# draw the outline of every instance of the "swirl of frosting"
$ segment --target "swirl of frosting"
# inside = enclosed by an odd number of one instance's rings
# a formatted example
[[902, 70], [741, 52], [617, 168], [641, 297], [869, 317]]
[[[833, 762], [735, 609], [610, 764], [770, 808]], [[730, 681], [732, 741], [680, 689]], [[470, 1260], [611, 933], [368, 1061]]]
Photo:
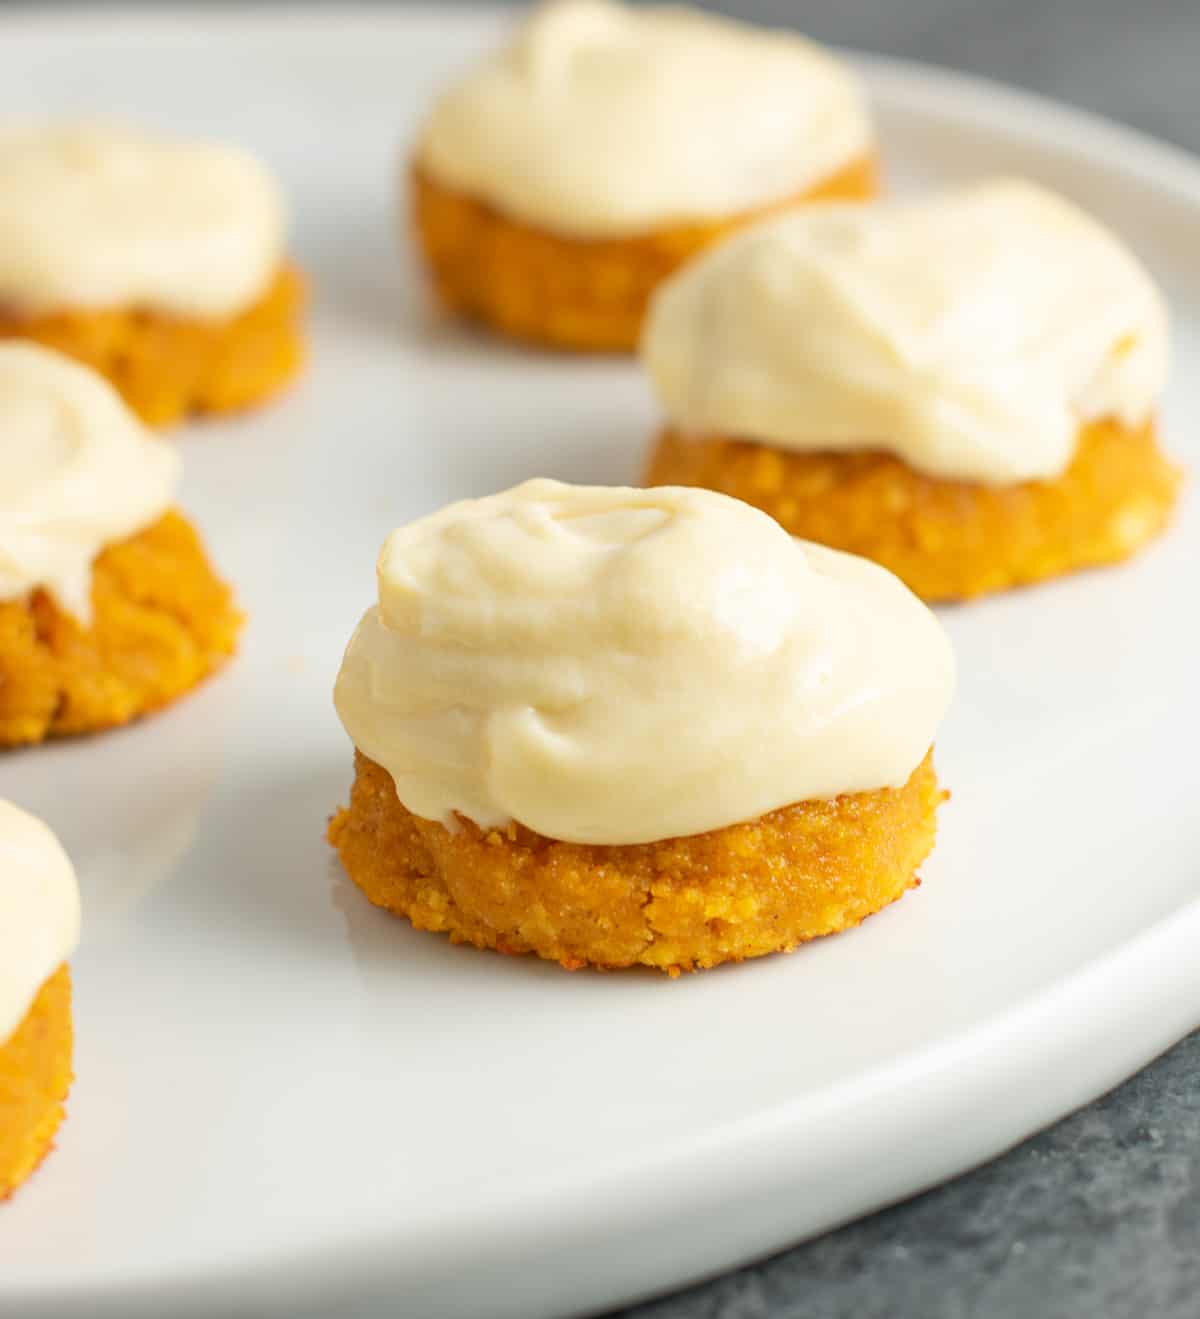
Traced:
[[873, 137], [863, 95], [854, 75], [837, 60], [795, 33], [760, 29], [676, 6], [633, 10], [606, 0], [560, 0], [537, 6], [510, 43], [437, 101], [417, 147], [417, 164], [435, 179], [526, 221], [572, 236], [597, 237], [633, 234], [673, 224], [732, 215], [792, 196], [816, 184], [871, 149]]
[[50, 592], [60, 606], [86, 623], [91, 617], [91, 564], [104, 545], [142, 530], [170, 508], [179, 477], [179, 459], [173, 448], [150, 434], [103, 378], [57, 353], [27, 342], [0, 343], [0, 600], [19, 599], [40, 586]]
[[937, 619], [893, 576], [873, 563], [789, 538], [771, 518], [736, 500], [706, 490], [590, 488], [537, 479], [490, 498], [457, 503], [391, 534], [378, 559], [379, 604], [366, 612], [348, 646], [335, 689], [336, 710], [357, 748], [391, 772], [400, 801], [414, 814], [451, 825], [458, 814], [487, 829], [514, 820], [553, 839], [592, 844], [640, 843], [717, 829], [794, 802], [902, 784], [927, 753], [953, 687], [953, 658]]
[[245, 152], [209, 144], [162, 141], [110, 124], [82, 123], [0, 129], [0, 303], [29, 315], [65, 309], [143, 307], [193, 317], [227, 317], [243, 310], [262, 296], [281, 262], [284, 240], [284, 208], [278, 188], [263, 168]]
[[936, 477], [997, 484], [1056, 478], [1069, 466], [1081, 423], [1111, 414], [1134, 426], [1150, 416], [1165, 383], [1168, 354], [1165, 304], [1146, 272], [1111, 233], [1060, 197], [1022, 181], [995, 181], [920, 200], [810, 208], [742, 231], [663, 284], [651, 304], [641, 354], [670, 418], [685, 431], [750, 439], [797, 451], [888, 449], [912, 467]]
[[9, 802], [0, 799], [0, 1045], [4, 1044], [23, 1020], [42, 985], [73, 952], [78, 944], [80, 924], [80, 900], [72, 864], [55, 836], [43, 822]]

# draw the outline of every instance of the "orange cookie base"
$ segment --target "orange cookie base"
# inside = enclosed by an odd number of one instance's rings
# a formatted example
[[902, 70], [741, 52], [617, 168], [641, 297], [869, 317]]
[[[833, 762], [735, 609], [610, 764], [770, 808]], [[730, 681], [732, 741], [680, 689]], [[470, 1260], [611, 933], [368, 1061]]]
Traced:
[[1126, 558], [1165, 528], [1182, 479], [1158, 446], [1153, 422], [1134, 429], [1105, 419], [1081, 428], [1075, 457], [1066, 472], [1054, 481], [994, 486], [942, 480], [920, 474], [896, 458], [882, 453], [793, 453], [759, 444], [717, 437], [684, 438], [670, 429], [660, 434], [648, 465], [646, 484], [700, 486], [732, 495], [769, 513], [791, 534], [873, 559], [899, 576], [913, 591], [928, 601], [967, 598]]
[[252, 406], [278, 391], [295, 375], [304, 360], [302, 317], [305, 299], [303, 279], [295, 268], [284, 266], [260, 301], [231, 318], [210, 320], [184, 318], [145, 309], [69, 310], [32, 318], [0, 313], [0, 337], [32, 340], [70, 356], [103, 374], [146, 423], [165, 427], [191, 413], [224, 413]]
[[563, 237], [511, 219], [487, 205], [441, 184], [417, 167], [412, 173], [413, 215], [418, 242], [424, 252], [437, 294], [446, 306], [520, 340], [571, 350], [630, 351], [636, 346], [645, 309], [654, 287], [696, 253], [744, 225], [792, 207], [821, 200], [854, 200], [872, 197], [878, 192], [877, 162], [873, 156], [856, 160], [811, 189], [767, 207], [720, 220], [684, 225], [630, 238], [587, 240]]
[[447, 933], [452, 941], [512, 954], [533, 953], [571, 969], [589, 965], [614, 969], [640, 964], [675, 974], [794, 948], [801, 942], [855, 926], [918, 883], [916, 871], [935, 843], [936, 808], [944, 798], [928, 755], [903, 787], [794, 804], [745, 823], [703, 834], [642, 845], [588, 846], [554, 841], [518, 825], [485, 833], [466, 820], [456, 832], [413, 815], [398, 801], [390, 774], [359, 752], [350, 806], [333, 817], [327, 834], [351, 878], [373, 903], [405, 917], [418, 929]]
[[71, 982], [65, 963], [45, 982], [20, 1025], [0, 1050], [0, 1201], [6, 1198], [32, 1173], [52, 1147], [53, 1139], [64, 1115], [64, 1102], [72, 1081], [72, 1049]]
[[93, 618], [86, 627], [59, 608], [48, 594], [39, 590], [26, 600], [0, 602], [0, 746], [39, 742], [46, 738], [95, 731], [124, 723], [168, 703], [196, 685], [233, 653], [242, 618], [232, 602], [230, 590], [213, 572], [197, 533], [182, 515], [172, 511], [140, 533], [106, 548], [93, 563]]

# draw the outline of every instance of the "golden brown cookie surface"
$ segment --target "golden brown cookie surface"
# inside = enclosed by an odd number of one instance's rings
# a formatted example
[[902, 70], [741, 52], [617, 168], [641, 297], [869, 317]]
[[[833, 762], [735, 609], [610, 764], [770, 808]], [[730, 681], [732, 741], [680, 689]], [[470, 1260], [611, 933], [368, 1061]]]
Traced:
[[284, 265], [261, 300], [233, 317], [211, 320], [193, 319], [142, 309], [81, 310], [31, 317], [0, 313], [0, 338], [28, 338], [90, 366], [108, 379], [146, 423], [166, 427], [192, 413], [227, 413], [257, 404], [284, 387], [304, 362], [304, 343], [301, 323], [305, 299], [303, 278], [296, 268]]
[[878, 192], [878, 172], [875, 157], [862, 157], [814, 187], [767, 208], [705, 223], [690, 224], [632, 238], [590, 240], [562, 237], [509, 218], [487, 205], [442, 185], [417, 168], [411, 172], [413, 223], [439, 298], [448, 308], [481, 321], [511, 337], [553, 347], [581, 351], [631, 351], [636, 345], [648, 299], [658, 284], [691, 257], [739, 227], [795, 206], [821, 200], [862, 200]]
[[647, 467], [645, 484], [701, 486], [732, 495], [771, 514], [793, 535], [873, 559], [892, 571], [926, 601], [968, 598], [1127, 558], [1165, 528], [1178, 493], [1181, 476], [1159, 447], [1153, 422], [1133, 429], [1109, 418], [1082, 427], [1075, 455], [1066, 472], [1056, 480], [997, 486], [943, 480], [921, 474], [885, 452], [799, 453], [724, 437], [683, 437], [669, 428], [658, 436]]
[[64, 964], [45, 982], [20, 1025], [7, 1041], [0, 1045], [0, 1201], [6, 1198], [32, 1173], [50, 1149], [64, 1114], [64, 1101], [72, 1081], [72, 1045], [71, 984], [68, 968]]
[[92, 590], [93, 618], [85, 625], [59, 608], [47, 593], [36, 590], [28, 600], [0, 602], [0, 747], [37, 742], [52, 737], [91, 732], [125, 723], [162, 706], [191, 689], [233, 653], [242, 621], [228, 586], [215, 575], [196, 530], [179, 512], [170, 512], [142, 532], [106, 548], [94, 562]]
[[751, 821], [703, 834], [648, 844], [604, 847], [557, 842], [519, 826], [486, 833], [464, 820], [457, 832], [413, 815], [399, 802], [390, 775], [359, 752], [350, 805], [332, 819], [328, 834], [351, 878], [373, 903], [408, 918], [416, 928], [447, 933], [452, 940], [509, 953], [533, 953], [571, 968], [649, 966], [674, 974], [793, 948], [806, 940], [853, 927], [918, 883], [917, 870], [934, 844], [937, 808], [944, 798], [929, 754], [904, 786], [788, 806]]

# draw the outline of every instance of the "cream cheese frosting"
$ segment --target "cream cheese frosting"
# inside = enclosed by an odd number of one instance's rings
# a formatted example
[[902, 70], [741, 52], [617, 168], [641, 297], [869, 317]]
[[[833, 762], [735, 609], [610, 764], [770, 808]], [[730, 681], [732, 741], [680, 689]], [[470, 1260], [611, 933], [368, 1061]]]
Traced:
[[58, 839], [42, 821], [7, 801], [0, 800], [0, 1045], [5, 1044], [24, 1019], [42, 985], [77, 948], [80, 925], [80, 901], [74, 870]]
[[489, 829], [513, 820], [554, 839], [604, 845], [641, 843], [721, 828], [794, 802], [903, 784], [927, 752], [952, 692], [954, 667], [949, 644], [937, 620], [894, 576], [871, 562], [790, 538], [770, 517], [734, 499], [705, 490], [577, 487], [537, 479], [490, 498], [461, 502], [391, 533], [378, 560], [378, 604], [366, 612], [348, 646], [335, 687], [336, 711], [359, 750], [389, 771], [405, 808], [453, 827], [456, 814]]
[[277, 186], [256, 159], [239, 150], [210, 144], [159, 139], [115, 124], [84, 122], [0, 127], [0, 305], [28, 316], [65, 309], [102, 309], [138, 306], [195, 318], [227, 317], [243, 310], [261, 298], [281, 263], [285, 235], [284, 206]]
[[1056, 478], [1070, 465], [1081, 423], [1109, 415], [1135, 426], [1150, 417], [1167, 379], [1168, 337], [1165, 304], [1148, 274], [1115, 236], [1069, 202], [1029, 182], [999, 179], [919, 200], [816, 207], [742, 231], [666, 282], [652, 301], [641, 352], [668, 415], [684, 432], [727, 435], [797, 451], [887, 449], [919, 471], [941, 478], [996, 484]]
[[631, 8], [604, 0], [559, 0], [536, 7], [512, 40], [436, 103], [417, 147], [417, 162], [431, 177], [525, 221], [573, 237], [604, 237], [634, 234], [678, 223], [733, 215], [780, 200], [811, 187], [872, 149], [873, 134], [863, 94], [852, 71], [797, 33], [764, 30], [681, 7]]
[[0, 343], [0, 600], [19, 599], [40, 586], [52, 594], [58, 604], [84, 622], [90, 620], [91, 562], [106, 545], [142, 530], [171, 507], [180, 472], [176, 450], [150, 434], [103, 378], [57, 353], [33, 344], [14, 341]]

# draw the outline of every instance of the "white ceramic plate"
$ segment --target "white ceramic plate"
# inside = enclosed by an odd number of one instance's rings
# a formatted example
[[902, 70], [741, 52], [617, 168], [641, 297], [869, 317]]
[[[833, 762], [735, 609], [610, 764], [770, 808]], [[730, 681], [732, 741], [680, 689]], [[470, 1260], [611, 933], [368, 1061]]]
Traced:
[[[634, 479], [655, 411], [636, 369], [627, 362], [537, 356], [472, 337], [429, 316], [395, 240], [396, 157], [434, 88], [499, 31], [496, 14], [278, 12], [273, 14], [8, 15], [0, 23], [0, 111], [114, 111], [246, 142], [282, 173], [296, 204], [296, 252], [315, 285], [312, 368], [299, 391], [257, 417], [180, 435], [187, 466], [184, 498], [252, 616], [243, 652], [227, 674], [169, 713], [130, 730], [0, 760], [0, 792], [46, 816], [75, 856], [85, 897], [86, 937], [77, 959], [78, 1079], [56, 1153], [0, 1216], [0, 1313], [31, 1319], [155, 1319], [164, 1314], [549, 1316], [608, 1304], [733, 1266], [968, 1168], [1112, 1085], [1200, 1022], [1200, 814], [1196, 810], [1199, 517], [1187, 506], [1170, 538], [1130, 565], [944, 613], [961, 658], [961, 689], [937, 750], [953, 798], [922, 889], [857, 932], [795, 954], [671, 982], [649, 974], [569, 975], [551, 965], [460, 950], [371, 909], [333, 864], [321, 830], [350, 782], [350, 749], [331, 711], [330, 687], [348, 631], [371, 596], [373, 555], [387, 529], [453, 498], [490, 492], [533, 474], [611, 483]], [[904, 186], [1014, 170], [1049, 181], [1106, 217], [1138, 247], [1171, 292], [1178, 366], [1165, 421], [1175, 451], [1200, 457], [1200, 166], [1183, 155], [1046, 103], [928, 69], [867, 61], [891, 175]]]

